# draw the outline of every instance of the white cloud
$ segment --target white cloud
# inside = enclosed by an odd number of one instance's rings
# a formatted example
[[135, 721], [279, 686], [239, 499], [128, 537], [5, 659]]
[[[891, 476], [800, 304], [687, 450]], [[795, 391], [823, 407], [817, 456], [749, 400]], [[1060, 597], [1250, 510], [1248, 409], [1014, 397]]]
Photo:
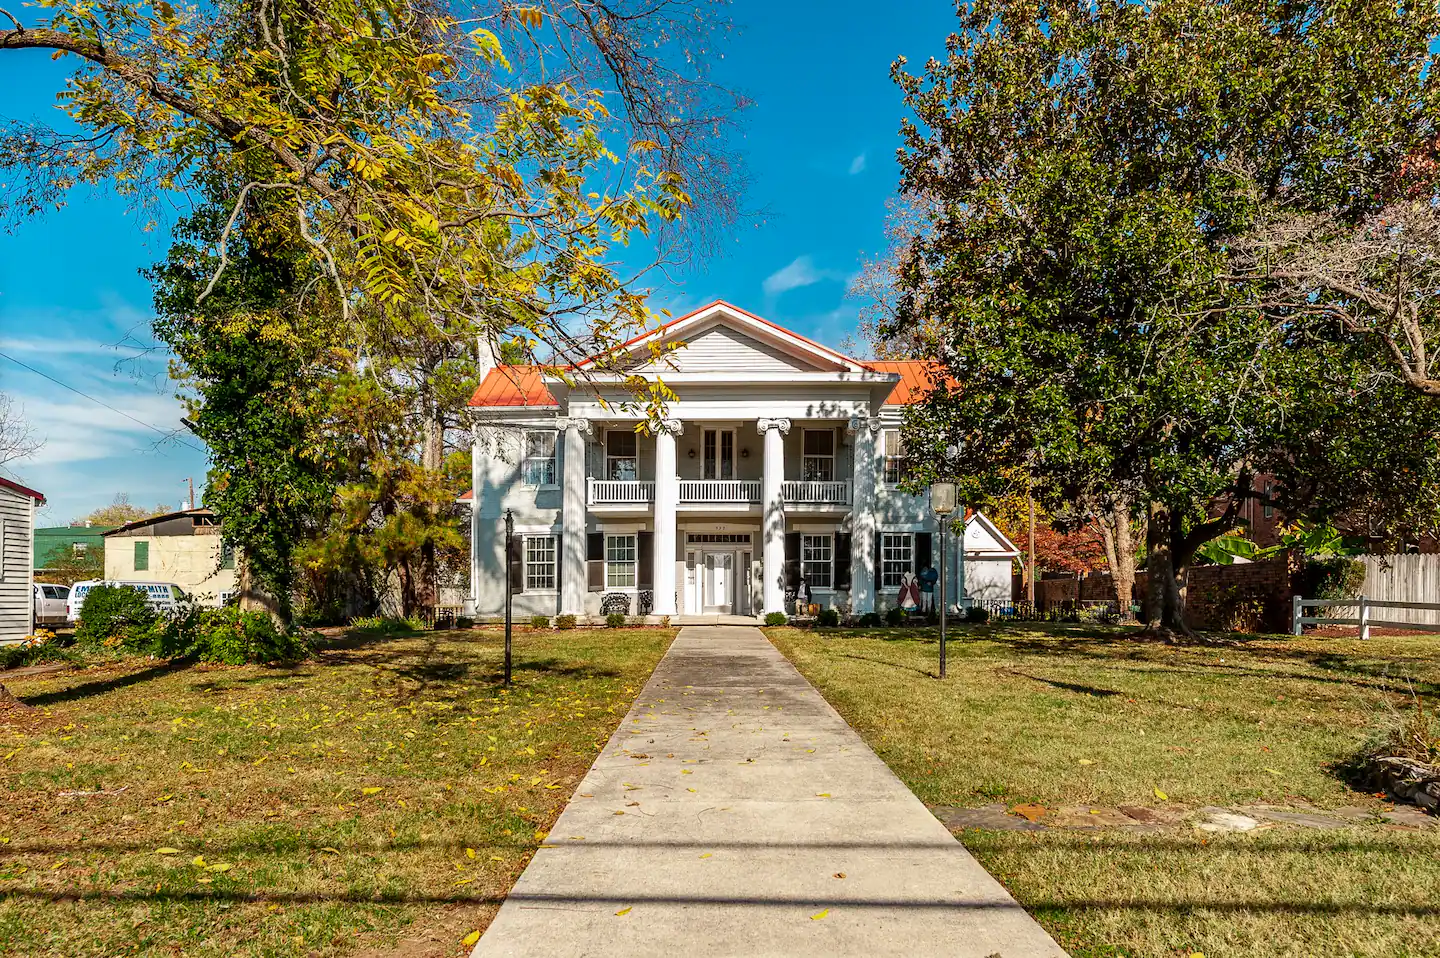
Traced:
[[[64, 463], [86, 462], [147, 453], [157, 447], [176, 444], [165, 437], [173, 432], [181, 439], [194, 443], [179, 421], [184, 409], [173, 397], [142, 392], [96, 396], [115, 410], [75, 396], [71, 399], [53, 399], [23, 394], [15, 395], [24, 416], [44, 444], [35, 454], [23, 462], [25, 466], [46, 466]], [[148, 428], [140, 423], [149, 423], [163, 432]]]
[[866, 154], [863, 152], [853, 158], [849, 166], [849, 174], [853, 176], [861, 173], [865, 171], [867, 164]]
[[766, 296], [772, 298], [791, 290], [808, 286], [832, 278], [830, 274], [815, 267], [812, 258], [806, 254], [798, 257], [786, 266], [769, 275], [763, 282], [762, 287]]

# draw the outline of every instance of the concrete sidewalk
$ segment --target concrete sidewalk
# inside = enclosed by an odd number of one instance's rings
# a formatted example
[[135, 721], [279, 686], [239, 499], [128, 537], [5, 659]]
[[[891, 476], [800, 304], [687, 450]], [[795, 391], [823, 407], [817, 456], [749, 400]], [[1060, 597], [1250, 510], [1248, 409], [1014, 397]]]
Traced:
[[476, 947], [474, 956], [545, 956], [894, 955], [1025, 958], [1065, 954], [889, 770], [755, 627], [695, 627], [683, 629], [576, 793]]

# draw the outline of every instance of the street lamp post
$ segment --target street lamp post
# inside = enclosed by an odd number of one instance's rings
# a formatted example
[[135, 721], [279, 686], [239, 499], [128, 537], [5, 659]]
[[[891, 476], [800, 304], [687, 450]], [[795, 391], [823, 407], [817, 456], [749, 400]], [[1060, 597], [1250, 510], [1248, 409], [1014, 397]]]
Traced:
[[505, 593], [504, 618], [504, 686], [510, 686], [512, 679], [512, 598], [514, 589], [513, 574], [513, 550], [514, 520], [512, 511], [507, 508], [504, 519], [505, 531], [505, 573], [504, 577]]
[[947, 672], [947, 609], [948, 605], [946, 536], [949, 517], [955, 510], [956, 498], [956, 485], [951, 482], [937, 482], [930, 486], [931, 507], [938, 518], [940, 538], [940, 627], [939, 646], [940, 650], [939, 667], [940, 678], [945, 679]]

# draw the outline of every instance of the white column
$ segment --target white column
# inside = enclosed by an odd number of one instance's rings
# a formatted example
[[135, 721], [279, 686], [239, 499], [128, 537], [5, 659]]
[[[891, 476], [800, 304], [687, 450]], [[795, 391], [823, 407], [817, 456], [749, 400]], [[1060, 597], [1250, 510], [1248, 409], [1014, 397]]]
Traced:
[[560, 564], [561, 614], [583, 615], [586, 589], [586, 442], [591, 427], [587, 420], [570, 418], [561, 422], [564, 427], [561, 555]]
[[677, 468], [676, 438], [684, 430], [680, 420], [666, 419], [655, 425], [655, 477], [653, 555], [653, 578], [654, 590], [653, 615], [676, 615], [676, 561], [677, 507], [679, 490]]
[[784, 550], [785, 520], [782, 490], [784, 475], [784, 452], [783, 439], [790, 429], [790, 419], [759, 419], [756, 428], [763, 436], [762, 523], [762, 568], [763, 584], [762, 597], [764, 613], [784, 612]]
[[882, 423], [877, 417], [857, 416], [851, 419], [849, 428], [853, 437], [853, 469], [851, 526], [852, 574], [851, 609], [856, 614], [875, 611], [876, 513], [878, 502], [877, 490], [881, 460], [878, 440]]

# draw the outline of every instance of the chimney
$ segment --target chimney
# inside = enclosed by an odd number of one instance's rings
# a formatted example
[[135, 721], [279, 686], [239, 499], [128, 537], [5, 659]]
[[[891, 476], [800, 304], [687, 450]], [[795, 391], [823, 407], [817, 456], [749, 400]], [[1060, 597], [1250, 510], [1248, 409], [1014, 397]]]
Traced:
[[498, 365], [496, 352], [484, 334], [477, 334], [477, 348], [476, 377], [477, 381], [483, 380], [489, 371]]

